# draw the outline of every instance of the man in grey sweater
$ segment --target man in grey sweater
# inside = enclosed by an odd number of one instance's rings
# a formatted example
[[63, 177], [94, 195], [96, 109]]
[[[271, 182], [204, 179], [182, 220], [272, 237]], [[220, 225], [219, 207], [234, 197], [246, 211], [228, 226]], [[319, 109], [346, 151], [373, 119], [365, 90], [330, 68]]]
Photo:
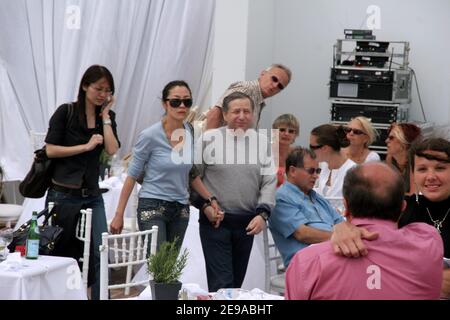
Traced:
[[227, 126], [205, 132], [201, 138], [202, 142], [197, 145], [198, 149], [197, 156], [201, 155], [202, 164], [198, 166], [203, 182], [210, 192], [216, 196], [221, 209], [225, 213], [223, 217], [218, 219], [216, 213], [206, 203], [200, 214], [200, 236], [205, 259], [209, 291], [216, 291], [221, 288], [240, 288], [244, 279], [253, 243], [253, 237], [263, 229], [275, 202], [276, 180], [276, 169], [272, 158], [269, 154], [270, 146], [266, 136], [260, 134], [251, 128], [253, 117], [253, 101], [245, 93], [235, 92], [226, 97], [223, 104], [223, 116], [227, 122]]

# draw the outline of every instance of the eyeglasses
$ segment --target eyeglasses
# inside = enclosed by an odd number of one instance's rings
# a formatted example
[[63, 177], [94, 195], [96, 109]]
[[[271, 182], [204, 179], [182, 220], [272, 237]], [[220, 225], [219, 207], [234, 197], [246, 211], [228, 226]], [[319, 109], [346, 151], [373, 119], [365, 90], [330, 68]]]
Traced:
[[92, 86], [94, 89], [95, 90], [98, 92], [103, 92], [107, 94], [113, 93], [112, 92], [112, 90], [110, 89], [105, 89], [98, 87]]
[[289, 134], [293, 134], [297, 132], [296, 131], [295, 129], [279, 128], [278, 129], [279, 131], [283, 133], [287, 131]]
[[277, 88], [278, 86], [279, 90], [283, 90], [285, 88], [283, 84], [279, 81], [278, 77], [277, 77], [273, 75], [272, 74], [271, 78], [274, 83], [277, 83]]
[[322, 169], [320, 168], [300, 168], [306, 171], [309, 175], [314, 175], [315, 172], [318, 176], [320, 174]]
[[190, 108], [192, 106], [193, 102], [194, 101], [190, 98], [186, 99], [165, 99], [165, 101], [168, 101], [171, 107], [176, 108], [180, 107], [182, 103], [183, 103], [186, 108]]
[[353, 134], [358, 135], [363, 135], [367, 134], [363, 131], [362, 130], [348, 127], [344, 127], [344, 131], [348, 134], [348, 133], [353, 132]]
[[323, 145], [315, 145], [315, 146], [310, 144], [309, 147], [311, 150], [315, 150], [319, 149], [323, 147]]

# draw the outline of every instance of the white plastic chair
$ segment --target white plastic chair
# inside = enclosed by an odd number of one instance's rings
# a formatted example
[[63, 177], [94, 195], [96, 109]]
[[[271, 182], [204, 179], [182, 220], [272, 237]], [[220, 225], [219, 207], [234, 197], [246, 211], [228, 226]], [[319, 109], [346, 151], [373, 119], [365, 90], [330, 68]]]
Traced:
[[[274, 242], [269, 229], [267, 227], [263, 229], [264, 258], [265, 262], [265, 290], [267, 293], [274, 292], [284, 296], [285, 286], [285, 271], [281, 256]], [[272, 273], [276, 273], [273, 276]]]
[[[110, 236], [107, 232], [102, 234], [102, 244], [99, 248], [100, 252], [100, 300], [107, 300], [108, 296], [109, 290], [114, 289], [128, 288], [136, 286], [148, 285], [150, 279], [146, 279], [141, 281], [133, 282], [127, 279], [123, 283], [112, 285], [109, 284], [109, 269], [139, 265], [147, 262], [148, 237], [151, 237], [150, 244], [150, 255], [156, 254], [158, 227], [154, 226], [149, 230], [141, 231], [130, 233], [124, 233]], [[113, 253], [112, 262], [108, 262], [109, 252]], [[127, 249], [127, 242], [129, 246]], [[119, 240], [121, 240], [119, 245]]]
[[76, 227], [76, 238], [84, 242], [83, 256], [78, 260], [83, 263], [82, 270], [82, 279], [84, 287], [87, 290], [88, 281], [89, 263], [90, 252], [92, 216], [92, 208], [87, 208], [89, 209], [84, 209], [80, 210], [81, 215]]

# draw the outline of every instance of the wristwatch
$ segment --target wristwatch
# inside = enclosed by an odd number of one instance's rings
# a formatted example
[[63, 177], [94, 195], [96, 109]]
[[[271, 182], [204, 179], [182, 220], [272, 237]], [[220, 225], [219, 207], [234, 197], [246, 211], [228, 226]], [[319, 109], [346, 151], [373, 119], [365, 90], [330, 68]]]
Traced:
[[258, 214], [265, 220], [263, 221], [267, 221], [269, 217], [269, 215], [267, 211], [263, 210], [261, 210]]
[[215, 201], [213, 200], [217, 201], [217, 198], [215, 196], [211, 196], [209, 199], [205, 200], [205, 203], [209, 205], [212, 205], [212, 201]]
[[108, 120], [103, 120], [103, 125], [112, 125], [112, 123], [110, 119], [106, 119]]

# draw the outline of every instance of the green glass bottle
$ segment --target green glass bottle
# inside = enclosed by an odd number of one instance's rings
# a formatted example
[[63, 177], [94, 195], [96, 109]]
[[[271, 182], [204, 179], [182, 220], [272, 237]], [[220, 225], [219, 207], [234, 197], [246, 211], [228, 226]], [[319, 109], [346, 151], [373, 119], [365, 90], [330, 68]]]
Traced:
[[31, 224], [28, 233], [26, 244], [26, 258], [29, 259], [37, 259], [39, 254], [39, 250], [40, 234], [38, 226], [37, 217], [37, 212], [33, 211]]

